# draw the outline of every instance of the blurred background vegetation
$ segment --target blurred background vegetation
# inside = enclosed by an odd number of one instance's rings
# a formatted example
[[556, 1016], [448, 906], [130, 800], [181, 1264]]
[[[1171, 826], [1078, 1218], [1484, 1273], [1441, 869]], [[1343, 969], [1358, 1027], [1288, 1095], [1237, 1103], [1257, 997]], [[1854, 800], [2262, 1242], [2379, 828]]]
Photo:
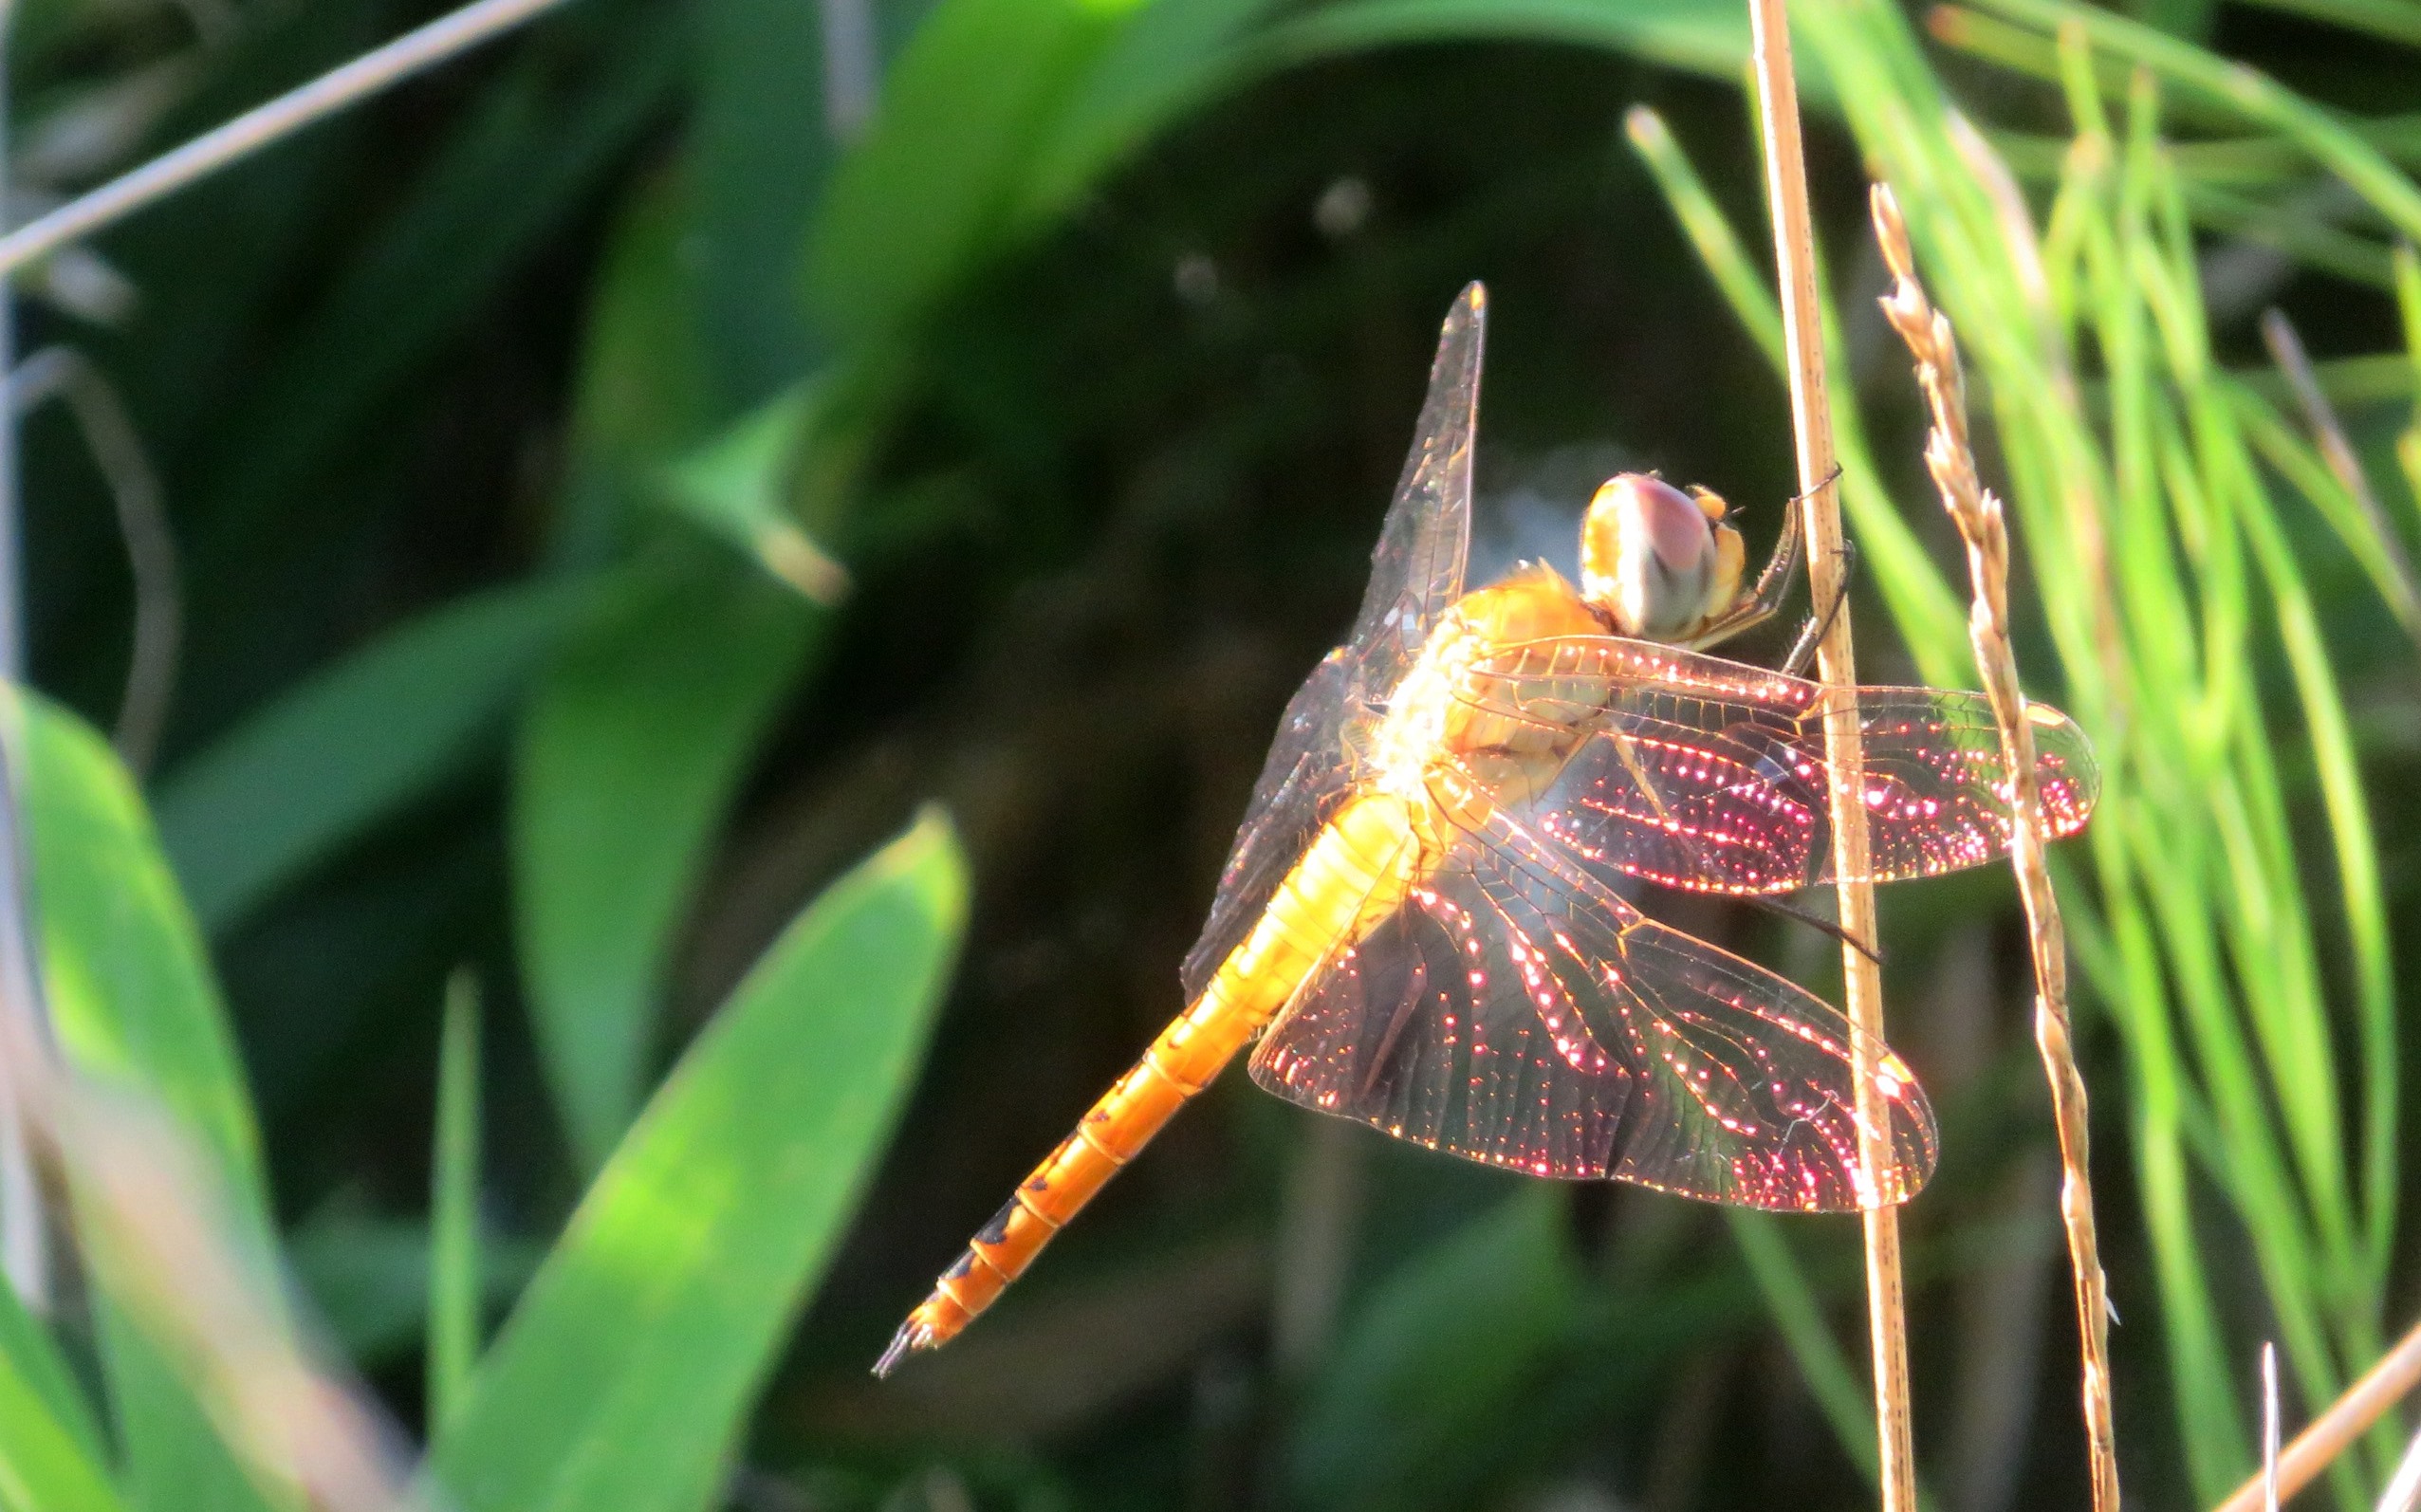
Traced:
[[[1594, 484], [1625, 466], [1716, 487], [1769, 536], [1793, 484], [1739, 4], [1682, 0], [581, 0], [518, 36], [262, 155], [22, 280], [20, 347], [78, 352], [120, 401], [175, 538], [182, 638], [142, 649], [110, 448], [41, 402], [22, 430], [30, 682], [117, 741], [157, 824], [156, 843], [98, 746], [37, 705], [28, 784], [61, 1038], [79, 1063], [150, 1086], [202, 1126], [346, 1356], [474, 1508], [1695, 1508], [1861, 1503], [1862, 1300], [1854, 1222], [1752, 1223], [1634, 1189], [1558, 1189], [1423, 1154], [1223, 1082], [963, 1342], [878, 1387], [864, 1371], [935, 1271], [1161, 1023], [1281, 706], [1352, 614], [1449, 298], [1473, 277], [1493, 294], [1481, 469], [1486, 557], [1559, 551]], [[2017, 513], [2032, 691], [2076, 708], [2113, 773], [2093, 834], [2067, 849], [2129, 1497], [2145, 1507], [2209, 1505], [2250, 1467], [2258, 1343], [2282, 1342], [2291, 1427], [2365, 1368], [2419, 1299], [2394, 1100], [2416, 1041], [2396, 1014], [2421, 906], [2414, 396], [2421, 275], [2393, 249], [2421, 236], [2421, 5], [2409, 0], [1983, 0], [1976, 9], [1826, 0], [1800, 13], [1819, 215], [1832, 272], [1865, 678], [1967, 682], [1960, 564], [1922, 471], [1906, 358], [1880, 320], [1862, 185], [1889, 174], [1973, 365], [1987, 473]], [[1919, 1453], [1944, 1512], [2079, 1503], [2084, 1478], [2048, 1122], [2013, 890], [1993, 872], [1885, 894], [1891, 1022], [1943, 1116], [1942, 1172], [1908, 1215]], [[17, 0], [9, 79], [11, 216], [36, 210], [439, 11], [416, 0]], [[110, 1481], [86, 1505], [262, 1507], [179, 1394], [71, 1281], [47, 1326], [0, 1318], [0, 1350]], [[1709, 902], [1671, 916], [1830, 993], [1839, 971], [1820, 934]], [[2288, 316], [2362, 471], [2332, 459], [2257, 323]], [[2402, 1441], [2387, 1432], [2316, 1496], [2367, 1507]], [[0, 1425], [0, 1493], [44, 1508], [23, 1444]]]

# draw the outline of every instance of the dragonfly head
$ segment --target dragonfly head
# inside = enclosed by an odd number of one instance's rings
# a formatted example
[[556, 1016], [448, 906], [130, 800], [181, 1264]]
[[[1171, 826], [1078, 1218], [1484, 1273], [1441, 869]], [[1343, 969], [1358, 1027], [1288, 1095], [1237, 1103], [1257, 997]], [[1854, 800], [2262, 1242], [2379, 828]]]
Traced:
[[1709, 489], [1692, 489], [1687, 494], [1652, 474], [1623, 473], [1604, 483], [1592, 501], [1581, 526], [1581, 588], [1584, 599], [1608, 618], [1618, 635], [1643, 639], [1679, 641], [1731, 607], [1741, 591], [1746, 551], [1740, 535], [1728, 521], [1728, 505]]

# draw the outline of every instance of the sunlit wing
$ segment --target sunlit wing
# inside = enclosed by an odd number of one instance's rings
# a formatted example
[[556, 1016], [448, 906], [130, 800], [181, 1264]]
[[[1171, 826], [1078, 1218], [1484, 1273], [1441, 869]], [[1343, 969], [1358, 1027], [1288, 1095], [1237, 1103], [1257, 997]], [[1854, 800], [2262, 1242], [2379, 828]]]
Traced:
[[1198, 996], [1223, 961], [1252, 929], [1278, 885], [1350, 789], [1355, 779], [1347, 728], [1376, 720], [1434, 625], [1461, 594], [1469, 530], [1471, 470], [1485, 336], [1485, 290], [1472, 283], [1457, 299], [1444, 323], [1414, 438], [1377, 544], [1363, 603], [1349, 641], [1323, 660], [1290, 702], [1226, 865], [1208, 923], [1180, 973], [1190, 1000]]
[[1462, 593], [1470, 525], [1471, 480], [1485, 337], [1486, 294], [1476, 282], [1465, 287], [1444, 322], [1414, 437], [1373, 556], [1373, 572], [1348, 645], [1366, 691], [1381, 698], [1400, 682], [1432, 628]]
[[[1456, 691], [1468, 705], [1488, 714], [1590, 731], [1557, 779], [1522, 811], [1525, 822], [1582, 858], [1666, 886], [1707, 892], [1774, 894], [1830, 880], [1834, 872], [1823, 722], [1832, 693], [1821, 685], [1668, 647], [1612, 637], [1566, 637], [1508, 647], [1480, 664]], [[1916, 688], [1857, 689], [1872, 881], [1885, 881], [1956, 871], [2005, 856], [2015, 826], [1995, 720], [1984, 694]], [[2085, 824], [2098, 795], [2098, 774], [2084, 736], [2066, 715], [2041, 704], [2030, 707], [2046, 838], [2071, 835]]]
[[1341, 731], [1358, 698], [1344, 648], [1324, 657], [1288, 704], [1222, 875], [1204, 931], [1180, 967], [1181, 981], [1189, 1003], [1198, 1000], [1218, 969], [1256, 924], [1282, 881], [1354, 788], [1351, 765]]
[[1307, 983], [1255, 1051], [1250, 1072], [1263, 1086], [1300, 1104], [1363, 1121], [1429, 1148], [1547, 1177], [1624, 1179], [1698, 1198], [1771, 1209], [1846, 1210], [1902, 1201], [1923, 1185], [1934, 1166], [1936, 1134], [1929, 1105], [1902, 1062], [1877, 1049], [1874, 1104], [1888, 1116], [1889, 1165], [1870, 1173], [1860, 1161], [1849, 1023], [1836, 1010], [1788, 981], [1650, 919], [1501, 818], [1487, 837], [1466, 835], [1412, 897], [1355, 949], [1338, 953]]

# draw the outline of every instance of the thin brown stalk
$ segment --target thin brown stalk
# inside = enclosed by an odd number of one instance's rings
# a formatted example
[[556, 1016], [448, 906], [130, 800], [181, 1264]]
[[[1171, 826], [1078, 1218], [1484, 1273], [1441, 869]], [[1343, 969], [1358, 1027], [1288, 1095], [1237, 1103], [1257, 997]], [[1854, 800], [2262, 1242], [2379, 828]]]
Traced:
[[[1819, 679], [1844, 693], [1828, 700], [1824, 728], [1840, 925], [1848, 940], [1842, 950], [1846, 1007], [1851, 1023], [1861, 1167], [1871, 1173], [1890, 1169], [1889, 1117], [1876, 1086], [1875, 1061], [1885, 1041], [1879, 968], [1868, 951], [1876, 938], [1876, 921], [1869, 863], [1860, 726], [1850, 612], [1842, 598], [1845, 551], [1835, 485], [1838, 470], [1825, 374], [1811, 219], [1784, 0], [1751, 0], [1753, 70], [1763, 106], [1762, 128], [1778, 267], [1812, 599], [1821, 611], [1838, 603], [1818, 647]], [[1896, 1210], [1880, 1205], [1863, 1214], [1882, 1506], [1886, 1512], [1913, 1512], [1916, 1502], [1901, 1258]]]
[[2356, 503], [2386, 557], [2397, 590], [2393, 606], [2409, 624], [2421, 601], [2421, 585], [2400, 534], [2390, 523], [2380, 502], [2290, 320], [2277, 307], [2266, 309], [2258, 323], [2264, 341], [2302, 411], [2316, 447], [2331, 473]]
[[182, 602], [177, 557], [159, 482], [123, 402], [98, 366], [73, 348], [53, 345], [31, 356], [8, 378], [11, 422], [54, 396], [64, 400], [114, 501], [130, 568], [134, 599], [131, 656], [112, 741], [121, 759], [139, 779], [148, 773], [164, 728], [173, 692], [182, 631]]
[[477, 0], [357, 58], [153, 159], [0, 238], [0, 276], [7, 275], [303, 129], [553, 9], [564, 0]]
[[2261, 1359], [2263, 1400], [2263, 1463], [2260, 1474], [2264, 1512], [2279, 1512], [2281, 1498], [2279, 1475], [2281, 1415], [2275, 1343], [2264, 1342]]
[[[2421, 1384], [2421, 1324], [2416, 1325], [2286, 1447], [2277, 1459], [2277, 1495], [2287, 1500], [2319, 1478], [2335, 1461], [2388, 1411]], [[2256, 1473], [2221, 1505], [2216, 1512], [2258, 1512], [2264, 1505], [2264, 1475]]]
[[2027, 919], [2037, 989], [2035, 1033], [2051, 1095], [2062, 1167], [2061, 1209], [2072, 1270], [2081, 1354], [2081, 1392], [2095, 1509], [2115, 1512], [2119, 1499], [2107, 1346], [2108, 1296], [2098, 1248], [2090, 1179], [2086, 1088], [2075, 1059], [2066, 985], [2064, 931], [2045, 863], [2033, 727], [2020, 686], [2007, 620], [2008, 544], [2002, 504], [1980, 484], [1968, 432], [1963, 375], [1952, 329], [1946, 316], [1931, 307], [1916, 277], [1905, 226], [1891, 190], [1878, 183], [1872, 192], [1872, 211], [1881, 253], [1895, 282], [1881, 308], [1912, 352], [1931, 421], [1925, 458], [1947, 510], [1966, 545], [1972, 589], [1970, 642], [2000, 732], [2003, 759], [2011, 780], [2012, 861]]

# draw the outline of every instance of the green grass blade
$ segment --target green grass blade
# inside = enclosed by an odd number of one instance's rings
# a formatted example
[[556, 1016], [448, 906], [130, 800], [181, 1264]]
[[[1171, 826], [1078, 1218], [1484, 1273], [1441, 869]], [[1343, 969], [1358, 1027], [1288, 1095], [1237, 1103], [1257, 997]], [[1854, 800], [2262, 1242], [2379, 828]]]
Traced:
[[882, 101], [870, 129], [835, 169], [815, 221], [806, 265], [810, 305], [830, 327], [861, 346], [896, 336], [992, 255], [1010, 228], [1026, 168], [1063, 101], [1137, 9], [1138, 0], [943, 0], [925, 19], [885, 80]]
[[171, 773], [158, 798], [159, 829], [196, 915], [213, 932], [228, 927], [373, 823], [459, 772], [492, 733], [587, 592], [582, 585], [539, 581], [471, 596], [413, 620], [286, 694]]
[[1336, 1348], [1312, 1382], [1294, 1428], [1288, 1477], [1295, 1505], [1375, 1512], [1395, 1508], [1469, 1505], [1478, 1490], [1457, 1466], [1470, 1458], [1471, 1439], [1503, 1429], [1493, 1418], [1564, 1349], [1584, 1305], [1585, 1286], [1571, 1246], [1566, 1205], [1552, 1186], [1525, 1187], [1407, 1259], [1376, 1286], [1346, 1320]]
[[[335, 1201], [286, 1232], [287, 1263], [330, 1339], [357, 1368], [366, 1371], [407, 1360], [425, 1352], [434, 1270], [432, 1226], [423, 1217], [381, 1218], [358, 1211], [349, 1203]], [[482, 1233], [479, 1256], [482, 1316], [509, 1302], [534, 1272], [541, 1251], [527, 1241]]]
[[703, 0], [690, 8], [695, 37], [685, 155], [697, 323], [721, 401], [737, 409], [753, 407], [788, 386], [827, 354], [795, 300], [767, 294], [789, 286], [815, 201], [836, 155], [834, 123], [830, 120], [822, 10], [791, 0]]
[[2414, 46], [2421, 46], [2421, 8], [2407, 0], [2239, 0], [2243, 3], [2313, 21], [2363, 31], [2378, 37]]
[[965, 863], [946, 819], [932, 813], [810, 905], [775, 943], [675, 1068], [598, 1179], [483, 1361], [468, 1398], [436, 1441], [434, 1469], [465, 1512], [692, 1512], [718, 1504], [719, 1475], [793, 1314], [811, 1290], [885, 1144], [913, 1079], [963, 930], [967, 906]]
[[[63, 1422], [47, 1393], [28, 1374], [15, 1349], [0, 1349], [0, 1504], [28, 1512], [118, 1512], [123, 1505], [106, 1472], [106, 1464], [77, 1429]], [[0, 1307], [15, 1307], [12, 1299], [0, 1302]]]
[[270, 1230], [258, 1130], [236, 1050], [203, 945], [134, 784], [103, 740], [79, 720], [34, 696], [13, 698], [24, 736], [27, 807], [51, 1017], [62, 1047], [76, 1069], [109, 1084], [132, 1086], [157, 1101], [205, 1151], [266, 1253]]
[[1817, 1297], [1775, 1220], [1767, 1214], [1727, 1208], [1725, 1212], [1732, 1236], [1802, 1378], [1845, 1455], [1872, 1485], [1878, 1483], [1877, 1445], [1870, 1394], [1824, 1321]]
[[2338, 118], [2250, 66], [2228, 61], [2111, 11], [2067, 0], [1976, 0], [1983, 7], [2050, 31], [2066, 23], [2081, 28], [2095, 45], [2212, 101], [2230, 107], [2246, 120], [2274, 130], [2298, 143], [2319, 162], [2356, 191], [2406, 238], [2421, 238], [2421, 189]]
[[522, 966], [542, 1056], [578, 1156], [591, 1171], [604, 1161], [638, 1104], [649, 1069], [657, 1003], [676, 931], [730, 801], [765, 728], [806, 659], [819, 613], [786, 587], [733, 562], [711, 558], [657, 571], [640, 571], [561, 648], [527, 707], [514, 748], [511, 814], [514, 902]]
[[[1963, 614], [1947, 583], [1895, 509], [1880, 480], [1855, 408], [1844, 398], [1835, 411], [1845, 503], [1859, 544], [1906, 641], [1928, 677], [1938, 682], [1961, 681], [1968, 664]], [[1779, 380], [1785, 373], [1780, 308], [1763, 275], [1659, 115], [1638, 105], [1626, 115], [1626, 135], [1671, 207], [1692, 249], [1741, 323], [1772, 365]], [[1825, 312], [1828, 345], [1839, 356], [1830, 307]]]
[[2402, 323], [2406, 353], [2411, 364], [2410, 380], [2414, 400], [2414, 420], [2397, 439], [2396, 453], [2416, 514], [2421, 514], [2421, 259], [2410, 242], [2400, 243], [2393, 251], [2394, 283]]
[[442, 1426], [456, 1414], [477, 1360], [483, 1284], [479, 1224], [481, 1149], [480, 1114], [480, 994], [475, 977], [464, 967], [449, 979], [442, 1017], [429, 1250], [426, 1412], [431, 1424]]

